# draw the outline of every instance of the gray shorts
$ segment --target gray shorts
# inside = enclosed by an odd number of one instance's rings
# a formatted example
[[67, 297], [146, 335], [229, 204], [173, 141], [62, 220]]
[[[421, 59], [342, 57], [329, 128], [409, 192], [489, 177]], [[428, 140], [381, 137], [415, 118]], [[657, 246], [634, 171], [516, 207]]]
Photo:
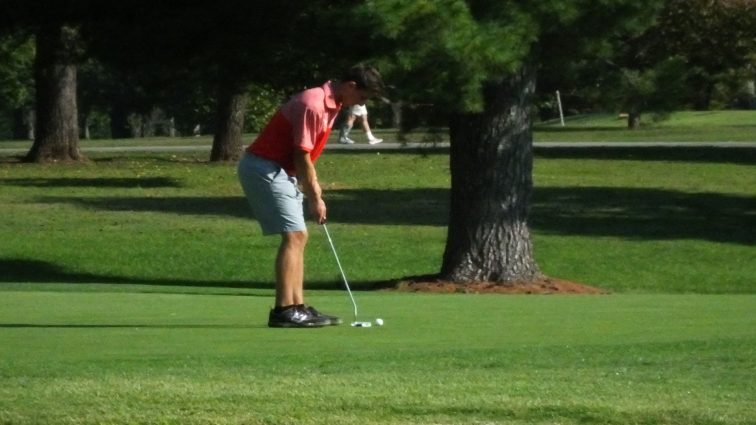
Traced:
[[303, 209], [303, 195], [298, 187], [296, 177], [289, 176], [284, 169], [274, 162], [245, 152], [238, 165], [238, 176], [245, 195], [261, 228], [264, 235], [278, 234], [287, 232], [306, 231]]

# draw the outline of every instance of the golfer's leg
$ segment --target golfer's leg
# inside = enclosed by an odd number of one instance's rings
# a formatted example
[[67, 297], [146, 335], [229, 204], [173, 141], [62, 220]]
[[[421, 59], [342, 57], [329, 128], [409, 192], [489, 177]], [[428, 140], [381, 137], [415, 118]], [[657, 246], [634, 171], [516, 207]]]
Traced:
[[282, 238], [276, 261], [276, 306], [286, 306], [296, 304], [303, 304], [304, 254], [304, 250], [308, 239], [308, 235], [306, 231], [299, 231], [295, 232], [286, 232], [282, 234]]

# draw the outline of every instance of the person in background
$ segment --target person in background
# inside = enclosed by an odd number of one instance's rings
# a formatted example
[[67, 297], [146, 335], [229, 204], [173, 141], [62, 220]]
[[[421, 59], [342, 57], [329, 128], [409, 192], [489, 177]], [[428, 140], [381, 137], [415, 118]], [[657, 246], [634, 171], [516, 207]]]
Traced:
[[372, 133], [369, 125], [368, 114], [366, 106], [357, 104], [351, 107], [347, 112], [347, 116], [340, 129], [338, 141], [343, 144], [354, 144], [353, 140], [349, 138], [349, 133], [353, 126], [356, 119], [359, 118], [361, 121], [363, 129], [368, 139], [368, 143], [371, 145], [381, 143], [383, 139], [376, 138]]

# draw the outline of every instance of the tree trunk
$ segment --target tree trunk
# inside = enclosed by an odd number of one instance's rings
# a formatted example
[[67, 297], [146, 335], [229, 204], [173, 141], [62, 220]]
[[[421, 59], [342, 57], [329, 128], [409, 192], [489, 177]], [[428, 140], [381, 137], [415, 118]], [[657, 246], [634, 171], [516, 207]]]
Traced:
[[22, 108], [15, 108], [13, 111], [13, 129], [12, 140], [27, 140], [28, 134], [28, 127], [26, 121], [26, 111]]
[[168, 136], [172, 138], [176, 137], [176, 133], [177, 133], [175, 124], [175, 120], [172, 116], [169, 120], [168, 125]]
[[86, 140], [90, 140], [91, 138], [90, 132], [89, 113], [85, 113], [83, 117], [81, 125], [81, 137], [82, 137]]
[[25, 122], [27, 130], [27, 140], [35, 140], [36, 117], [36, 113], [34, 109], [26, 109], [26, 115]]
[[628, 114], [628, 129], [632, 130], [636, 130], [640, 128], [641, 120], [641, 113], [637, 112], [631, 112], [629, 113]]
[[535, 87], [535, 76], [532, 69], [527, 67], [494, 85], [485, 88], [486, 101], [485, 110], [479, 114], [458, 115], [451, 118], [450, 129], [451, 151], [451, 206], [449, 227], [440, 278], [457, 282], [487, 281], [505, 283], [532, 281], [542, 276], [533, 256], [531, 238], [527, 222], [529, 206], [532, 190], [532, 164], [533, 158], [530, 114]]
[[402, 129], [402, 117], [403, 103], [400, 101], [396, 102], [390, 102], [392, 113], [392, 127], [396, 129]]
[[220, 89], [217, 107], [216, 122], [217, 130], [215, 130], [210, 161], [237, 161], [241, 156], [243, 143], [242, 142], [242, 136], [244, 124], [244, 117], [247, 100], [247, 96], [241, 90], [230, 87], [224, 87]]
[[27, 161], [34, 162], [61, 161], [74, 161], [84, 159], [79, 150], [79, 137], [76, 94], [77, 76], [76, 57], [77, 53], [78, 33], [76, 29], [64, 26], [42, 27], [37, 33], [37, 50], [35, 62], [36, 106], [36, 137], [32, 147], [26, 157]]
[[116, 99], [111, 105], [109, 112], [110, 124], [111, 138], [116, 139], [132, 138], [131, 128], [128, 118], [129, 117], [128, 110], [124, 103]]
[[694, 102], [694, 109], [698, 111], [708, 111], [710, 108], [711, 101], [715, 86], [714, 82], [706, 80], [701, 86], [701, 88], [696, 91], [697, 95]]

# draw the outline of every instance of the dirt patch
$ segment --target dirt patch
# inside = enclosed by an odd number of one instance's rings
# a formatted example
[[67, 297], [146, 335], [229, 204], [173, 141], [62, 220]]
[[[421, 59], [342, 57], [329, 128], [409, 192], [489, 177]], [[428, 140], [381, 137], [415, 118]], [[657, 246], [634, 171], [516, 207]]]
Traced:
[[435, 275], [409, 277], [379, 285], [378, 289], [406, 292], [455, 293], [487, 294], [607, 294], [605, 290], [558, 278], [546, 277], [530, 282], [501, 283], [487, 282], [459, 283], [441, 280]]

